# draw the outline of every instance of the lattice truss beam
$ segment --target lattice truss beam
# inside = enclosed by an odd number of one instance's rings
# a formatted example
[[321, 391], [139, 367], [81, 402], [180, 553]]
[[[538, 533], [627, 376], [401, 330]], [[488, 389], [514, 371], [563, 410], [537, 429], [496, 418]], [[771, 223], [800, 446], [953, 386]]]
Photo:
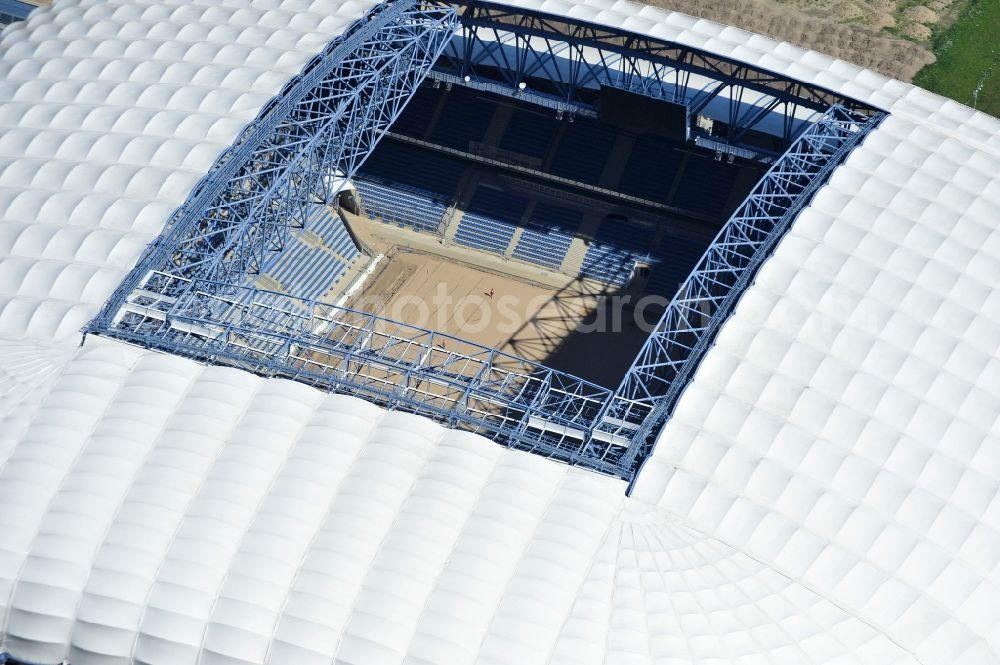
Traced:
[[[463, 36], [450, 44], [435, 67], [435, 75], [440, 72], [463, 84], [530, 97], [535, 102], [569, 110], [574, 107], [593, 109], [601, 85], [615, 86], [656, 98], [686, 103], [692, 115], [702, 114], [712, 102], [725, 105], [726, 137], [727, 142], [738, 145], [747, 133], [778, 112], [782, 120], [781, 135], [789, 142], [809, 113], [799, 113], [799, 109], [822, 113], [835, 104], [857, 111], [862, 107], [831, 90], [797, 81], [754, 66], [691, 47], [605, 27], [566, 17], [553, 17], [540, 12], [469, 0], [452, 3], [460, 10]], [[526, 92], [519, 89], [521, 82], [527, 85]], [[546, 97], [556, 103], [546, 104]]]
[[237, 366], [258, 374], [291, 378], [331, 391], [356, 393], [390, 407], [421, 413], [488, 436], [506, 445], [630, 479], [711, 340], [756, 270], [810, 196], [879, 118], [835, 105], [781, 157], [725, 227], [671, 305], [617, 391], [487, 347], [369, 314], [254, 288], [251, 281], [271, 257], [285, 247], [311, 204], [332, 201], [339, 182], [352, 176], [449, 43], [458, 25], [451, 8], [400, 0], [376, 7], [338, 38], [274, 99], [221, 157], [86, 330], [208, 362]]
[[222, 293], [242, 285], [289, 242], [291, 229], [302, 226], [306, 206], [317, 201], [330, 202], [335, 195], [334, 184], [352, 175], [395, 119], [455, 31], [456, 21], [453, 9], [407, 0], [375, 6], [366, 16], [355, 22], [275, 98], [214, 165], [106, 305], [91, 327], [97, 330], [131, 322], [148, 333], [165, 325], [163, 317], [129, 315], [128, 306], [139, 295], [164, 312], [201, 307], [191, 286], [201, 279], [212, 283]]
[[668, 418], [682, 391], [741, 295], [750, 284], [760, 266], [816, 191], [848, 154], [884, 117], [880, 112], [867, 117], [835, 105], [816, 123], [806, 130], [770, 169], [724, 226], [670, 304], [620, 385], [598, 428], [620, 434], [631, 432], [632, 445], [623, 463], [630, 465], [644, 457], [656, 434]]
[[[372, 315], [250, 287], [250, 282], [269, 258], [287, 246], [293, 227], [301, 227], [307, 205], [333, 200], [332, 181], [349, 178], [396, 118], [458, 26], [454, 10], [399, 1], [379, 6], [352, 27], [273, 101], [216, 164], [87, 330], [210, 362], [236, 366], [258, 374], [284, 376], [327, 389], [364, 395], [391, 407], [420, 412], [533, 451], [571, 461], [581, 453], [582, 439], [564, 436], [566, 431], [583, 433], [611, 396], [610, 390], [496, 350]], [[527, 432], [536, 417], [564, 431], [559, 437]], [[599, 470], [615, 474], [614, 465], [604, 464]]]
[[[571, 462], [579, 460], [584, 450], [583, 434], [611, 397], [612, 391], [533, 362], [458, 338], [363, 312], [247, 287], [238, 287], [156, 273], [155, 278], [166, 282], [186, 282], [174, 286], [197, 295], [198, 308], [173, 309], [165, 316], [164, 328], [151, 335], [129, 324], [106, 332], [117, 338], [216, 363], [240, 367], [256, 374], [289, 378], [335, 392], [347, 392], [365, 397], [389, 407], [421, 413], [500, 441], [506, 445]], [[155, 303], [155, 296], [141, 294], [129, 304], [133, 311], [153, 318], [157, 312], [142, 309]], [[620, 474], [613, 461], [594, 460], [589, 466], [607, 474]]]

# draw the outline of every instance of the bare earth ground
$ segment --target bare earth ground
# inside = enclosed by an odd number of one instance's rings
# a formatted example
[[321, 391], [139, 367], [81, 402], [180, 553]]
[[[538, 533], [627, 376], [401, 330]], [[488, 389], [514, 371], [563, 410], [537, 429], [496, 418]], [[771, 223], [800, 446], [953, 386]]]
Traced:
[[934, 33], [953, 22], [969, 0], [645, 0], [649, 4], [734, 26], [834, 56], [900, 80], [908, 81], [925, 65], [935, 61], [930, 45]]
[[[949, 44], [946, 33], [964, 11], [981, 0], [636, 0], [653, 5], [737, 27], [824, 53], [903, 81], [911, 81], [920, 70], [934, 61]], [[914, 82], [965, 104], [973, 104], [966, 86], [952, 86], [931, 81], [939, 73], [932, 71]], [[976, 83], [983, 83], [980, 93], [1000, 100], [1000, 77], [992, 60], [985, 69], [972, 72]], [[1000, 114], [1000, 101], [995, 101], [982, 109], [995, 115]], [[996, 42], [1000, 28], [982, 36], [987, 41]], [[27, 0], [33, 4], [46, 6], [51, 0]], [[958, 71], [964, 72], [968, 67], [959, 67]]]
[[600, 332], [614, 323], [602, 309], [601, 293], [585, 282], [573, 282], [561, 288], [554, 288], [430, 254], [412, 251], [395, 251], [390, 254], [361, 290], [348, 303], [348, 307], [461, 338], [570, 373], [606, 387], [615, 387], [647, 334], [631, 323], [631, 316], [623, 316], [625, 330], [620, 333]]

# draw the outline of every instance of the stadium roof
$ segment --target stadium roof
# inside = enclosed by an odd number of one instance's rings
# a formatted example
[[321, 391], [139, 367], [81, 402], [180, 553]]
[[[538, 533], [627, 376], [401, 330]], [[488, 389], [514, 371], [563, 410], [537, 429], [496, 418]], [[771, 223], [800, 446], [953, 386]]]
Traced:
[[93, 316], [222, 150], [308, 60], [373, 3], [328, 0], [56, 1], [0, 36], [0, 651], [38, 663], [383, 663], [963, 663], [1000, 663], [1000, 143], [1000, 122], [927, 92], [809, 51], [698, 19], [622, 2], [510, 3], [642, 32], [738, 58], [866, 100], [891, 114], [818, 193], [761, 271], [690, 384], [628, 498], [623, 482], [564, 466], [352, 398], [91, 338], [80, 348], [79, 329]]

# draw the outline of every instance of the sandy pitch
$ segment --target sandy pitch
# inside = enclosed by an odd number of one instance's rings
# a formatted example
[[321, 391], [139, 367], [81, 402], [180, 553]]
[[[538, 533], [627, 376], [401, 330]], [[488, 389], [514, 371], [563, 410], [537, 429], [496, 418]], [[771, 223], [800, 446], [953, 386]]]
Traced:
[[347, 303], [347, 307], [453, 336], [571, 373], [607, 387], [616, 386], [647, 334], [631, 323], [630, 311], [624, 318], [623, 332], [602, 332], [606, 306], [594, 285], [580, 281], [559, 290], [428, 254], [401, 251], [389, 257], [358, 294]]

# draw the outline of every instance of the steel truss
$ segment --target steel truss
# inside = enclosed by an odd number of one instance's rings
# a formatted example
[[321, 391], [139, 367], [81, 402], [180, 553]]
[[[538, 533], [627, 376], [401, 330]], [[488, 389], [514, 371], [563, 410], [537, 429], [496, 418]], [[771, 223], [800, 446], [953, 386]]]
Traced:
[[783, 119], [781, 133], [787, 144], [799, 130], [809, 112], [822, 113], [836, 104], [857, 112], [869, 112], [869, 108], [826, 88], [804, 83], [754, 66], [691, 47], [567, 17], [473, 0], [451, 1], [460, 11], [463, 39], [453, 40], [437, 63], [433, 76], [450, 83], [462, 81], [464, 85], [517, 96], [557, 110], [592, 115], [601, 84], [626, 89], [656, 98], [685, 103], [693, 116], [703, 113], [709, 104], [723, 102], [726, 109], [724, 140], [738, 146], [746, 134], [777, 112]]
[[826, 182], [830, 174], [883, 118], [883, 113], [865, 117], [840, 106], [834, 106], [816, 123], [806, 130], [771, 168], [726, 223], [668, 307], [623, 380], [597, 428], [623, 437], [629, 433], [632, 444], [620, 463], [632, 469], [647, 456], [661, 427], [670, 416], [679, 396], [737, 302], [800, 211], [808, 204], [816, 190]]
[[[197, 309], [179, 302], [166, 312], [156, 310], [157, 297], [141, 290], [124, 308], [124, 323], [110, 333], [133, 344], [158, 347], [203, 361], [239, 367], [260, 375], [290, 378], [331, 391], [358, 394], [392, 408], [430, 415], [453, 426], [479, 432], [513, 447], [574, 463], [583, 463], [583, 434], [612, 397], [612, 391], [548, 367], [455, 337], [372, 314], [249, 287], [237, 287], [201, 279], [191, 280], [152, 272], [149, 282], [184, 282], [175, 288], [197, 296]], [[620, 473], [613, 462], [597, 459], [586, 461], [586, 465], [608, 474]], [[136, 322], [158, 318], [159, 328], [152, 336]], [[545, 431], [537, 431], [539, 422], [546, 423]]]
[[[318, 201], [331, 202], [342, 179], [351, 177], [400, 112], [456, 30], [455, 11], [410, 0], [401, 0], [376, 6], [338, 37], [272, 100], [212, 167], [116, 291], [89, 329], [106, 332], [121, 322], [121, 311], [142, 282], [144, 294], [154, 293], [161, 309], [174, 308], [178, 302], [190, 307], [199, 306], [189, 287], [193, 280], [206, 280], [217, 285], [221, 293], [232, 292], [260, 270], [265, 260], [286, 246], [293, 228], [302, 226], [306, 206]], [[163, 325], [148, 317], [138, 325], [147, 333], [155, 333]]]
[[43, 665], [39, 663], [18, 659], [6, 652], [0, 652], [0, 665]]
[[260, 375], [290, 378], [328, 390], [362, 395], [388, 407], [429, 415], [453, 426], [479, 432], [507, 445], [631, 480], [712, 339], [759, 267], [810, 197], [882, 116], [835, 105], [793, 143], [727, 223], [672, 303], [616, 392], [551, 368], [453, 337], [357, 311], [254, 288], [250, 283], [269, 257], [285, 248], [293, 229], [302, 226], [307, 206], [333, 200], [340, 182], [349, 177], [389, 127], [454, 34], [458, 22], [453, 9], [406, 0], [376, 6], [317, 57], [261, 113], [209, 171], [94, 320], [84, 330], [212, 363], [236, 366]]

